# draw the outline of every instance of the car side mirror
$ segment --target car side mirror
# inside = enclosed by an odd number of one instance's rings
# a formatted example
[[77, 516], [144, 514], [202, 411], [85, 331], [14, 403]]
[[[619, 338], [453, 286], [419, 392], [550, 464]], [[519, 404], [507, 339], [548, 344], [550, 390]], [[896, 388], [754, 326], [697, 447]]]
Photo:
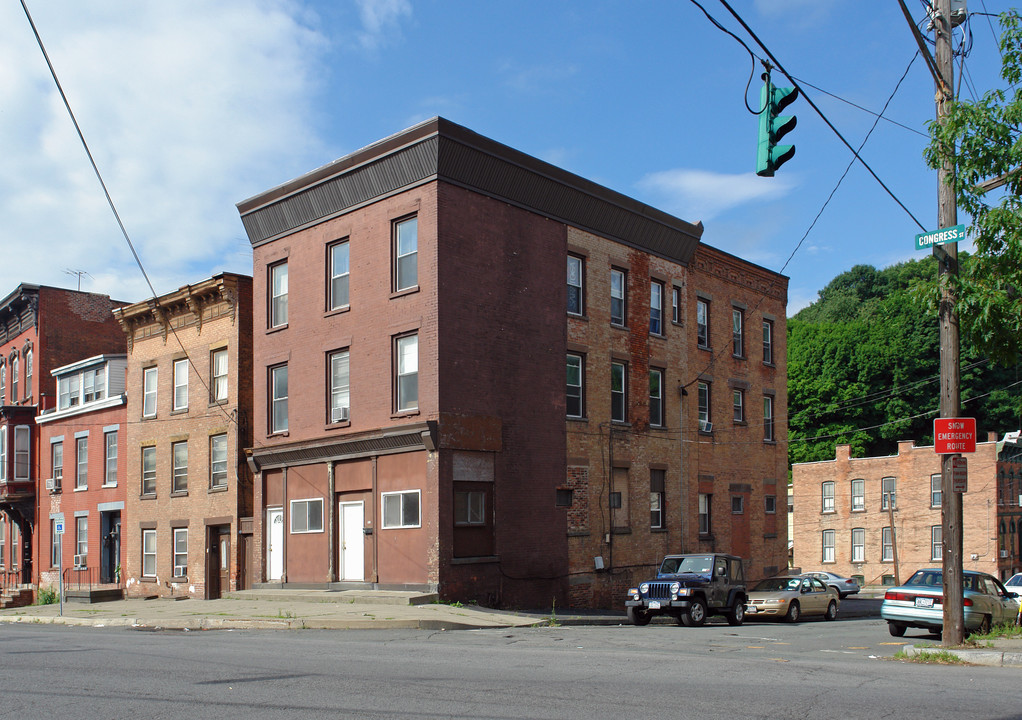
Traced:
[[1007, 592], [1007, 597], [1015, 599], [1019, 598], [1020, 596], [1018, 592], [1009, 592], [1011, 591]]

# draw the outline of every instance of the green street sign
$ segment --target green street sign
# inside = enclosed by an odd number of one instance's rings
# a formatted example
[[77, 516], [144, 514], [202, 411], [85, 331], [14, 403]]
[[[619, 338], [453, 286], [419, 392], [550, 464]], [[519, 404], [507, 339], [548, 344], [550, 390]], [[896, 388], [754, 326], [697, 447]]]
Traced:
[[958, 225], [927, 233], [919, 234], [915, 236], [915, 245], [917, 250], [921, 250], [928, 249], [935, 245], [944, 244], [962, 241], [966, 240], [965, 226], [963, 223]]

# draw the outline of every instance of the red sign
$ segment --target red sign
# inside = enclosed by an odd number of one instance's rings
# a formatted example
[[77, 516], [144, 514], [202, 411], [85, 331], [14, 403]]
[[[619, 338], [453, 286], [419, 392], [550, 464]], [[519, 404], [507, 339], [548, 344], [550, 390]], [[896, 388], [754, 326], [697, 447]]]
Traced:
[[967, 492], [967, 481], [968, 477], [967, 470], [967, 459], [963, 457], [951, 457], [952, 475], [952, 492], [961, 493]]
[[976, 423], [975, 418], [935, 418], [934, 423], [934, 432], [935, 450], [937, 454], [971, 453], [976, 451]]

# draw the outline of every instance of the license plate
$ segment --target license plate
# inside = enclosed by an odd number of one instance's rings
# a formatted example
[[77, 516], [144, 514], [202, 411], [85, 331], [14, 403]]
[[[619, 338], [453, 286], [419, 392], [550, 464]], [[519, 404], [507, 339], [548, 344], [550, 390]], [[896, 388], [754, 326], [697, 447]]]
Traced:
[[752, 605], [746, 607], [746, 614], [755, 614], [758, 612], [758, 608], [755, 606], [750, 606]]
[[934, 603], [933, 598], [925, 597], [917, 597], [915, 600], [915, 606], [922, 608], [932, 608]]
[[652, 610], [659, 609], [661, 608], [661, 603], [658, 601], [650, 601], [648, 605], [648, 608]]

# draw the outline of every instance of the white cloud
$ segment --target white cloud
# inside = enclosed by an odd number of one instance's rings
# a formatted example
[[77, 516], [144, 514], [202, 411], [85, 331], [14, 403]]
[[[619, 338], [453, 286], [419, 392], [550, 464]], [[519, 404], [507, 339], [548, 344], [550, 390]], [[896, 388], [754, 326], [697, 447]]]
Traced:
[[639, 188], [651, 198], [651, 204], [692, 222], [710, 220], [727, 210], [749, 203], [776, 199], [785, 196], [794, 186], [788, 179], [761, 178], [752, 173], [730, 174], [688, 169], [675, 169], [648, 174], [638, 184]]
[[[132, 241], [159, 293], [224, 270], [251, 273], [251, 253], [235, 208], [236, 202], [320, 164], [325, 152], [312, 127], [312, 101], [319, 87], [314, 68], [326, 40], [305, 24], [299, 7], [286, 0], [151, 3], [55, 0], [30, 8], [55, 69]], [[0, 294], [6, 294], [21, 281], [73, 287], [77, 279], [64, 273], [68, 269], [86, 271], [81, 288], [133, 301], [150, 294], [111, 213], [18, 3], [0, 5], [0, 182], [0, 238], [6, 248], [16, 247], [18, 261], [0, 264]]]
[[363, 31], [359, 36], [360, 44], [367, 49], [375, 49], [386, 43], [387, 39], [399, 30], [401, 20], [412, 15], [412, 6], [409, 0], [356, 0], [359, 9], [359, 13], [363, 26]]

